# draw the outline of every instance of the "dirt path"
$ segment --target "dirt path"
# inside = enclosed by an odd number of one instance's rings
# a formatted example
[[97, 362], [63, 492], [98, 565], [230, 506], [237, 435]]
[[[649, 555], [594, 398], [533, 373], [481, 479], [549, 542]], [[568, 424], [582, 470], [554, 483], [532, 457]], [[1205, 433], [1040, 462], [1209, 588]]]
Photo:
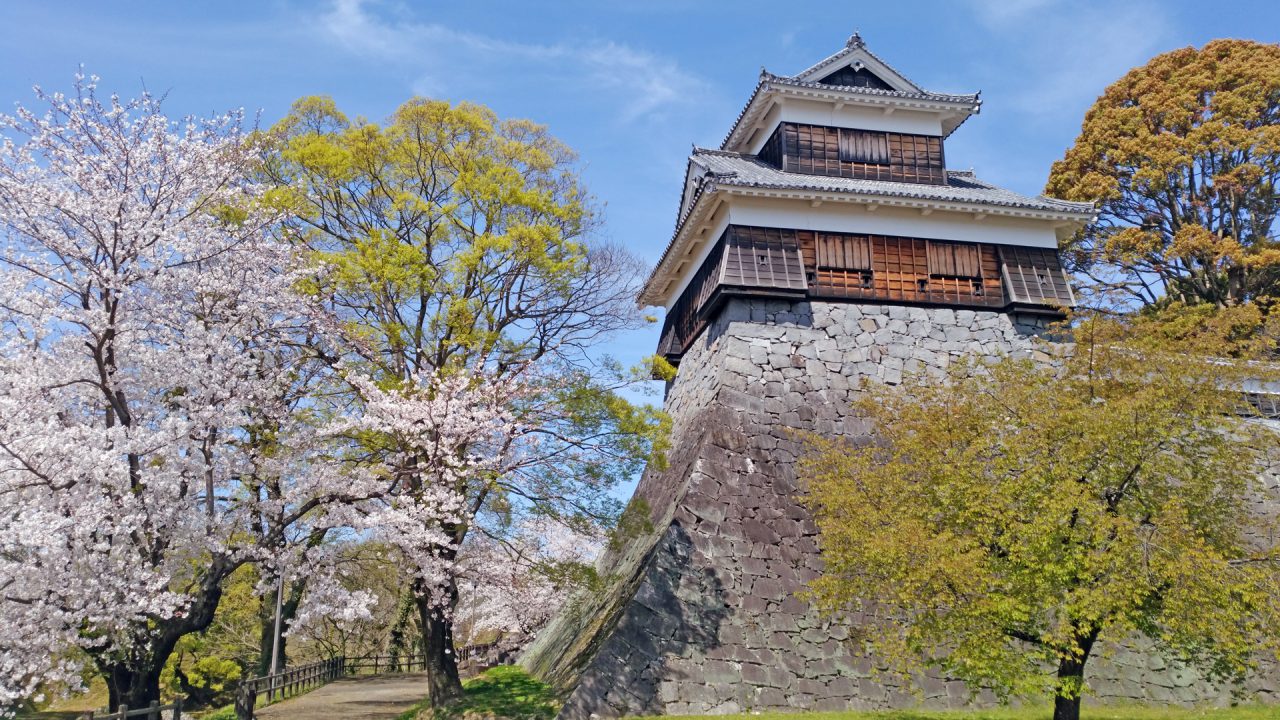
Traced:
[[296, 698], [256, 710], [255, 717], [265, 720], [381, 720], [393, 719], [422, 699], [426, 693], [425, 675], [418, 673], [369, 676], [336, 680]]

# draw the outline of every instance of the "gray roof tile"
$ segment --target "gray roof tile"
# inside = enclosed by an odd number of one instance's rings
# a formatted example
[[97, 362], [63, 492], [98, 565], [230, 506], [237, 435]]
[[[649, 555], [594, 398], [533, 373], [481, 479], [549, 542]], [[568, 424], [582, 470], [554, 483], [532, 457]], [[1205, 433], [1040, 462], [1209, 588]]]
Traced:
[[968, 172], [947, 171], [947, 185], [938, 185], [843, 178], [781, 171], [751, 156], [727, 151], [695, 148], [692, 160], [709, 170], [716, 184], [776, 189], [875, 195], [947, 202], [968, 203], [1040, 211], [1085, 214], [1093, 213], [1092, 204], [1065, 201], [1039, 196], [1028, 196], [987, 183]]

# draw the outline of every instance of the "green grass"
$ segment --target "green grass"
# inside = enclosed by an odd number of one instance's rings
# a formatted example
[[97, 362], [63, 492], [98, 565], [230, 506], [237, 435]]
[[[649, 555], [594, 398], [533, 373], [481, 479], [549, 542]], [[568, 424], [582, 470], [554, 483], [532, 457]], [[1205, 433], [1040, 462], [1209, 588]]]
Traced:
[[[926, 711], [828, 712], [816, 713], [767, 713], [718, 716], [716, 720], [818, 720], [1050, 720], [1053, 711], [1046, 707], [1006, 708], [984, 710]], [[1087, 697], [1081, 714], [1082, 720], [1274, 720], [1280, 716], [1280, 707], [1247, 706], [1228, 708], [1199, 708], [1193, 709], [1152, 706], [1089, 706]], [[688, 720], [696, 716], [669, 716], [662, 720]]]
[[469, 713], [522, 720], [553, 720], [559, 708], [559, 704], [549, 686], [532, 678], [520, 668], [512, 666], [495, 667], [464, 683], [464, 697], [449, 707], [431, 712], [429, 703], [425, 700], [399, 716], [397, 720], [416, 720], [420, 713], [435, 720], [456, 720]]
[[234, 705], [227, 705], [198, 716], [202, 720], [236, 720]]

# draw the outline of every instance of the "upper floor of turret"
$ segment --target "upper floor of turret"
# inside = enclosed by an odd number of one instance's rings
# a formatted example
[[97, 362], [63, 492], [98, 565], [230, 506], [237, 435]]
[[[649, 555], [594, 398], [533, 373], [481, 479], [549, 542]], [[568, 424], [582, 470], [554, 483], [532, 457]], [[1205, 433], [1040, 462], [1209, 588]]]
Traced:
[[942, 94], [924, 90], [868, 50], [856, 33], [843, 49], [798, 74], [786, 77], [765, 73], [719, 149], [694, 148], [690, 157], [672, 239], [640, 292], [639, 303], [667, 308], [660, 352], [675, 362], [731, 295], [962, 307], [1057, 315], [1075, 302], [1056, 247], [1090, 221], [1093, 205], [1017, 193], [983, 181], [970, 172], [947, 170], [943, 145], [947, 136], [981, 107], [977, 94]]
[[[853, 35], [842, 49], [795, 75], [785, 76], [763, 71], [753, 92], [719, 149], [781, 160], [790, 155], [829, 154], [835, 162], [891, 166], [895, 160], [915, 161], [915, 155], [927, 156], [940, 165], [943, 140], [981, 107], [980, 94], [947, 94], [924, 90], [869, 50], [858, 33]], [[821, 162], [811, 165], [798, 164], [789, 169], [824, 174], [859, 176]], [[937, 173], [905, 181], [941, 183]]]

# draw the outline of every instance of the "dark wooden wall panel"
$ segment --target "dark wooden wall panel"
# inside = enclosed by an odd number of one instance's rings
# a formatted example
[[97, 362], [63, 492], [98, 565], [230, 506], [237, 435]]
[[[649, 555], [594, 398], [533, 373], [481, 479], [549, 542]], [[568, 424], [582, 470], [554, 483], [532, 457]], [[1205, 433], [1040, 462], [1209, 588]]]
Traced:
[[667, 313], [657, 353], [670, 359], [682, 355], [688, 348], [689, 343], [705, 328], [706, 317], [700, 311], [719, 287], [721, 266], [724, 253], [724, 239], [720, 238], [680, 296]]
[[856, 69], [848, 65], [818, 80], [819, 83], [836, 86], [855, 87], [865, 87], [884, 90], [894, 89], [877, 76], [865, 68]]
[[1010, 294], [1010, 302], [1066, 306], [1074, 305], [1074, 298], [1056, 251], [1052, 249], [1001, 246], [999, 251], [1001, 271]]
[[729, 226], [666, 317], [658, 353], [677, 361], [705, 326], [718, 293], [807, 296], [817, 299], [855, 300], [1000, 309], [1015, 303], [1067, 307], [1075, 302], [1055, 249], [1014, 247], [891, 236], [738, 226]]
[[724, 269], [722, 276], [722, 285], [729, 286], [798, 291], [804, 291], [806, 287], [805, 273], [794, 231], [765, 228], [731, 226], [726, 232]]
[[[762, 161], [785, 171], [817, 175], [941, 185], [946, 183], [945, 162], [941, 137], [895, 133], [887, 133], [788, 123], [781, 123], [766, 142], [757, 157]], [[871, 161], [855, 161], [855, 157]]]

